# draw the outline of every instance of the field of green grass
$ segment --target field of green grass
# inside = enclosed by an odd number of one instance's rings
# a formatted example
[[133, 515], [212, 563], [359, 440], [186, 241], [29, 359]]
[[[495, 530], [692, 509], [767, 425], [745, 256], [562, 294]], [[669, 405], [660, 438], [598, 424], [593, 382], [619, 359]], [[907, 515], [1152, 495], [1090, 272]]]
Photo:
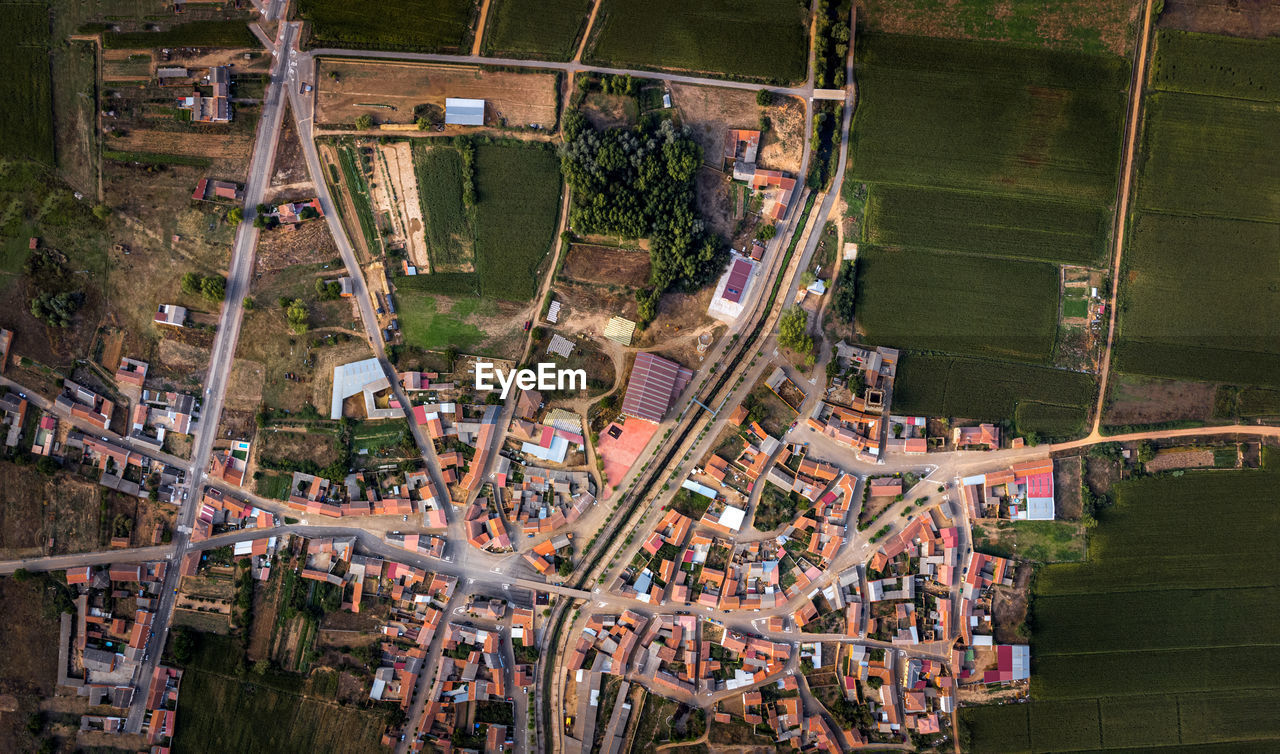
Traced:
[[399, 298], [399, 316], [403, 335], [406, 345], [432, 350], [443, 350], [452, 346], [464, 352], [486, 338], [487, 334], [474, 325], [464, 321], [480, 307], [489, 305], [476, 298], [459, 299], [448, 311], [439, 311], [439, 300], [434, 296], [415, 291], [403, 293]]
[[757, 0], [749, 5], [731, 0], [703, 0], [694, 4], [679, 0], [603, 0], [585, 57], [586, 62], [619, 67], [680, 69], [781, 84], [802, 81], [806, 76], [808, 49], [808, 4], [799, 0]]
[[[1062, 422], [1064, 417], [1074, 417], [1081, 424], [1097, 390], [1093, 377], [1086, 374], [1032, 365], [992, 360], [912, 353], [904, 356], [898, 370], [893, 399], [895, 410], [910, 414], [958, 417], [994, 421], [1014, 416], [1018, 409], [1028, 403], [1062, 407], [1057, 420]], [[1054, 418], [1044, 408], [1034, 408], [1030, 417], [1042, 422]], [[1022, 429], [1055, 436], [1049, 425], [1033, 424]]]
[[299, 0], [298, 17], [312, 23], [307, 45], [311, 48], [366, 48], [428, 52], [447, 52], [467, 48], [472, 37], [471, 23], [474, 0], [390, 0], [378, 4], [377, 12], [371, 12], [364, 4], [333, 0]]
[[958, 255], [911, 249], [893, 252], [873, 247], [860, 250], [857, 271], [858, 324], [870, 342], [906, 349], [934, 350], [967, 355], [996, 356], [1034, 362], [1051, 358], [1057, 327], [1058, 272], [1053, 266], [1037, 262]]
[[0, 93], [5, 104], [0, 110], [0, 156], [9, 159], [32, 159], [51, 166], [54, 160], [53, 108], [49, 48], [50, 40], [48, 8], [44, 3], [5, 4], [5, 21], [0, 26], [0, 69], [5, 71]]
[[537, 271], [552, 248], [561, 200], [561, 181], [558, 156], [553, 150], [538, 147], [483, 145], [476, 147], [475, 168], [477, 203], [475, 213], [475, 258], [483, 296], [517, 302], [530, 300], [537, 292]]
[[954, 191], [915, 186], [876, 184], [869, 193], [866, 213], [867, 241], [882, 246], [902, 246], [1081, 265], [1097, 264], [1104, 255], [1109, 217], [1101, 205], [1091, 206], [1033, 197]]
[[1276, 675], [1280, 668], [1280, 629], [1264, 618], [1280, 610], [1280, 564], [1269, 554], [1280, 531], [1280, 517], [1271, 498], [1280, 478], [1272, 456], [1264, 471], [1198, 472], [1123, 482], [1115, 488], [1117, 504], [1099, 513], [1100, 525], [1091, 531], [1088, 562], [1042, 567], [1034, 586], [1032, 704], [963, 709], [962, 726], [974, 752], [1059, 751], [1162, 745], [1236, 744], [1223, 750], [1273, 750], [1280, 741], [1280, 722], [1270, 711], [1280, 698]]
[[1280, 142], [1280, 92], [1276, 87], [1277, 41], [1247, 40], [1177, 32], [1160, 32], [1147, 102], [1133, 219], [1129, 223], [1115, 363], [1120, 372], [1271, 387], [1280, 386], [1280, 342], [1275, 335], [1275, 324], [1280, 318], [1280, 270], [1275, 263], [1280, 231], [1280, 172], [1276, 171], [1273, 145]]
[[419, 197], [425, 225], [425, 234], [433, 271], [457, 269], [459, 265], [470, 265], [474, 260], [471, 245], [472, 232], [463, 203], [463, 160], [458, 150], [450, 147], [427, 147], [415, 143], [413, 154]]
[[584, 27], [592, 5], [591, 0], [491, 0], [482, 47], [485, 55], [527, 57], [564, 61], [571, 59], [576, 51], [575, 45]]

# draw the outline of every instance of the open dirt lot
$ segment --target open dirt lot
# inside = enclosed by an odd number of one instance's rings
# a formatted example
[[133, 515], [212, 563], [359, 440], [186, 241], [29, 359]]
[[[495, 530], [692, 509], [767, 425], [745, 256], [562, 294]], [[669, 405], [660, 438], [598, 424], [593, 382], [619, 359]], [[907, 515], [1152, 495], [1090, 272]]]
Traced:
[[1113, 379], [1102, 423], [1109, 425], [1139, 425], [1178, 420], [1207, 420], [1212, 416], [1216, 386], [1211, 383], [1190, 382], [1124, 375], [1117, 375], [1118, 379]]
[[573, 244], [562, 267], [562, 276], [584, 282], [641, 287], [648, 282], [651, 264], [648, 253], [638, 250], [580, 244]]
[[[443, 108], [447, 97], [485, 99], [486, 103], [486, 124], [520, 126], [537, 125], [546, 129], [554, 128], [556, 120], [556, 75], [487, 71], [478, 67], [406, 62], [368, 62], [322, 59], [317, 64], [316, 123], [324, 125], [352, 124], [360, 114], [370, 114], [376, 123], [413, 123], [415, 106], [429, 103]], [[389, 105], [395, 109], [361, 106], [370, 104]], [[330, 78], [330, 73], [337, 73], [337, 80]]]
[[57, 673], [59, 622], [45, 613], [44, 596], [38, 583], [20, 583], [4, 578], [0, 583], [0, 603], [5, 606], [0, 620], [0, 629], [17, 651], [4, 652], [0, 659], [0, 694], [6, 699], [5, 712], [0, 713], [0, 751], [35, 751], [40, 742], [26, 730], [27, 721], [39, 704], [39, 698], [53, 693]]
[[[99, 548], [99, 503], [101, 495], [99, 486], [67, 473], [47, 478], [30, 466], [22, 467], [7, 462], [0, 464], [0, 556], [14, 558], [87, 551]], [[51, 549], [45, 547], [51, 537], [54, 543]]]
[[290, 192], [308, 190], [314, 196], [314, 187], [310, 181], [291, 109], [286, 105], [276, 151], [268, 195], [272, 201], [279, 201], [289, 196]]
[[194, 135], [188, 132], [138, 129], [107, 142], [112, 150], [172, 154], [221, 160], [243, 161], [247, 164], [252, 148], [252, 141], [236, 134], [214, 133]]
[[416, 265], [430, 270], [430, 262], [426, 245], [422, 213], [414, 167], [411, 143], [406, 142], [375, 146], [374, 167], [374, 179], [371, 183], [371, 199], [376, 212], [390, 219], [391, 231], [382, 235], [388, 243], [403, 242], [408, 256]]
[[[338, 250], [324, 221], [310, 221], [297, 226], [283, 226], [260, 234], [256, 254], [256, 268], [259, 273], [284, 269], [295, 265], [325, 262], [338, 258]], [[342, 275], [342, 271], [335, 268], [334, 275]]]
[[1178, 29], [1251, 38], [1262, 38], [1280, 33], [1280, 5], [1272, 0], [1165, 0], [1163, 9], [1155, 25], [1162, 29]]
[[704, 161], [717, 167], [721, 165], [724, 147], [725, 132], [730, 129], [759, 129], [761, 114], [769, 118], [771, 128], [762, 135], [757, 161], [762, 167], [795, 173], [799, 171], [804, 144], [804, 108], [801, 100], [794, 97], [778, 97], [775, 104], [762, 108], [757, 103], [754, 91], [679, 84], [672, 83], [671, 87], [673, 103], [679, 112], [681, 121], [692, 129], [695, 138], [704, 151]]

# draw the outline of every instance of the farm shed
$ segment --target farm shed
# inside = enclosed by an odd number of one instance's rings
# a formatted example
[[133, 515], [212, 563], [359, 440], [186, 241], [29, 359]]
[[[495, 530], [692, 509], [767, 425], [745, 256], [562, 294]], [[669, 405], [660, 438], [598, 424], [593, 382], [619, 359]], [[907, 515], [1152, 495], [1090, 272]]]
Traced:
[[637, 355], [622, 407], [622, 414], [640, 419], [660, 423], [674, 398], [679, 394], [692, 378], [692, 372], [676, 363], [643, 351]]
[[446, 98], [446, 108], [445, 123], [451, 125], [457, 125], [480, 126], [484, 125], [485, 99]]

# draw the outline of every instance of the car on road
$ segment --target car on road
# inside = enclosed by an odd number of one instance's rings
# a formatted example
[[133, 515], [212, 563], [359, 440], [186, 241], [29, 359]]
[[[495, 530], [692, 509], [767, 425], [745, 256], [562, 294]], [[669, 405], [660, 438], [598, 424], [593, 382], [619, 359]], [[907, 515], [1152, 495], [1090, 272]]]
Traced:
[[526, 333], [530, 330], [531, 326], [531, 320], [527, 319], [524, 324], [523, 329]]

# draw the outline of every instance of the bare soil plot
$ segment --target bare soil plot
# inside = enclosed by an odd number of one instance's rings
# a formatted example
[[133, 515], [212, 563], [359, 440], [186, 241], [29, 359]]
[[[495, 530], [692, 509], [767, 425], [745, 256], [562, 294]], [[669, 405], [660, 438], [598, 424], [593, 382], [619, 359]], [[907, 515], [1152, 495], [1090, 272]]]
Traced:
[[721, 167], [726, 131], [730, 129], [760, 130], [761, 116], [768, 118], [770, 127], [762, 134], [756, 163], [763, 167], [794, 173], [799, 171], [804, 145], [804, 107], [801, 99], [794, 97], [777, 97], [775, 103], [767, 107], [758, 106], [755, 91], [671, 83], [672, 102], [679, 113], [681, 122], [692, 129], [694, 138], [702, 148], [704, 161], [717, 167]]
[[[592, 335], [602, 335], [607, 322], [615, 315], [636, 321], [638, 310], [633, 290], [625, 287], [579, 282], [561, 279], [554, 285], [552, 298], [562, 304], [556, 327], [571, 333], [586, 333]], [[538, 324], [546, 326], [545, 320], [539, 319]]]
[[246, 168], [252, 148], [252, 141], [238, 134], [224, 133], [193, 134], [185, 131], [154, 130], [138, 129], [114, 138], [107, 144], [111, 149], [121, 151], [180, 155], [232, 162], [243, 162]]
[[1054, 484], [1056, 517], [1066, 520], [1079, 520], [1083, 512], [1082, 490], [1083, 472], [1083, 462], [1080, 456], [1054, 459]]
[[667, 342], [670, 338], [696, 330], [714, 322], [707, 314], [707, 308], [714, 293], [714, 286], [708, 286], [700, 291], [692, 293], [669, 292], [664, 294], [659, 301], [657, 317], [643, 333], [638, 333], [633, 345], [641, 347], [657, 346]]
[[[0, 462], [0, 552], [5, 559], [96, 550], [100, 545], [99, 535], [101, 487], [69, 473], [61, 473], [53, 477], [46, 477], [30, 466], [20, 466]], [[47, 547], [50, 538], [54, 541], [51, 548]]]
[[287, 190], [295, 187], [301, 188], [300, 184], [312, 186], [291, 110], [291, 106], [287, 105], [282, 117], [282, 123], [277, 145], [270, 185], [271, 189]]
[[1110, 426], [1132, 426], [1180, 420], [1207, 420], [1212, 417], [1216, 386], [1212, 383], [1193, 382], [1117, 374], [1110, 382], [1110, 392], [1104, 411], [1103, 424]]
[[1027, 615], [1029, 586], [1034, 568], [1028, 564], [1019, 564], [1015, 573], [1013, 587], [995, 587], [993, 602], [993, 623], [995, 627], [995, 640], [999, 643], [1006, 644], [1025, 643], [1027, 637], [1023, 635], [1025, 631], [1023, 627]]
[[1250, 38], [1263, 38], [1280, 33], [1280, 6], [1271, 0], [1165, 0], [1162, 11], [1156, 20], [1155, 26], [1160, 29], [1177, 29]]
[[403, 243], [408, 257], [415, 265], [430, 268], [423, 220], [411, 144], [407, 142], [390, 143], [374, 147], [374, 177], [370, 184], [371, 199], [374, 211], [389, 220], [390, 229], [382, 234], [387, 243]]
[[[256, 253], [256, 268], [259, 273], [286, 269], [297, 265], [339, 261], [338, 250], [325, 222], [316, 220], [303, 223], [298, 226], [284, 226], [260, 233]], [[340, 264], [331, 265], [332, 276], [337, 277], [346, 274]]]
[[[360, 115], [370, 114], [375, 123], [411, 123], [415, 121], [414, 108], [425, 103], [444, 108], [446, 98], [476, 98], [486, 100], [486, 123], [520, 126], [536, 125], [544, 129], [553, 129], [556, 123], [557, 76], [547, 73], [522, 73], [486, 70], [473, 66], [402, 62], [369, 62], [321, 58], [317, 63], [316, 122], [321, 125], [351, 125]], [[366, 105], [387, 105], [394, 109]], [[337, 80], [330, 77], [331, 72], [337, 74]]]
[[585, 282], [636, 287], [644, 286], [648, 282], [651, 264], [648, 253], [640, 250], [583, 244], [572, 244], [563, 263], [561, 274], [565, 277]]
[[594, 128], [601, 130], [632, 125], [638, 120], [639, 108], [635, 98], [623, 95], [606, 94], [598, 91], [591, 91], [583, 99], [580, 109]]
[[104, 82], [123, 81], [137, 81], [151, 79], [154, 62], [154, 52], [150, 50], [106, 49], [102, 53], [102, 78]]

